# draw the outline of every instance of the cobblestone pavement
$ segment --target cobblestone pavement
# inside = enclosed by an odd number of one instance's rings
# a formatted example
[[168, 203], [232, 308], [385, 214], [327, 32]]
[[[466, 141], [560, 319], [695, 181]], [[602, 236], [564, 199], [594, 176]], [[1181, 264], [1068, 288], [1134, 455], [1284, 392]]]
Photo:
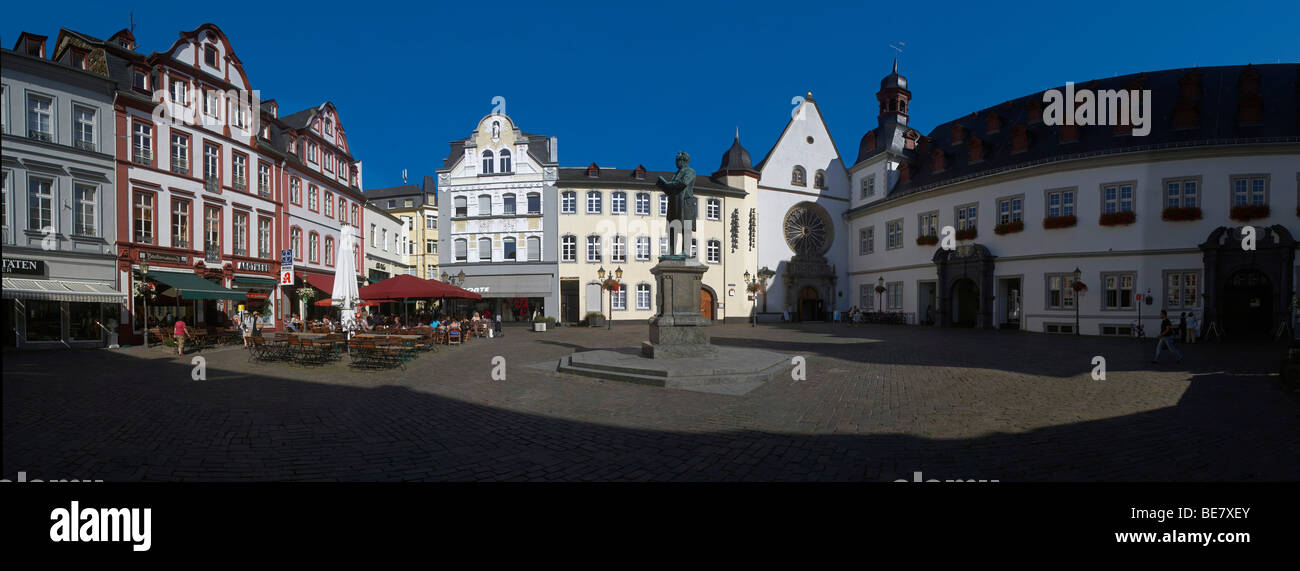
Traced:
[[[758, 347], [807, 358], [806, 380], [777, 379], [741, 396], [699, 393], [561, 375], [532, 366], [579, 350], [637, 346], [647, 333], [643, 325], [619, 324], [612, 329], [562, 328], [542, 333], [507, 327], [508, 335], [422, 355], [404, 371], [355, 372], [342, 363], [314, 368], [248, 362], [242, 347], [205, 350], [207, 381], [191, 380], [191, 355], [180, 359], [161, 348], [4, 353], [3, 478], [56, 479], [231, 481], [235, 480], [882, 481], [913, 477], [1013, 481], [1294, 481], [1300, 479], [1300, 397], [1280, 390], [1277, 374], [1281, 345], [1181, 344], [1185, 363], [1150, 364], [1154, 341], [879, 325], [853, 328], [827, 324], [713, 327], [716, 344]], [[1091, 380], [1094, 355], [1106, 357], [1107, 379]], [[491, 380], [494, 356], [506, 357], [507, 379]]]

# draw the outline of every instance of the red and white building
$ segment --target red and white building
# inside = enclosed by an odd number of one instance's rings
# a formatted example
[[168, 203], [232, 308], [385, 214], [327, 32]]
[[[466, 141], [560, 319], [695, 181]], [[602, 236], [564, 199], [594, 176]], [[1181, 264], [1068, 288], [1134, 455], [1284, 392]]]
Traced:
[[[361, 164], [353, 159], [337, 109], [329, 102], [282, 117], [276, 117], [276, 103], [272, 101], [263, 105], [265, 122], [269, 125], [270, 136], [278, 149], [282, 149], [285, 196], [282, 222], [284, 247], [293, 250], [296, 278], [288, 311], [310, 316], [323, 311], [296, 294], [307, 287], [313, 300], [327, 299], [332, 291], [338, 255], [354, 255], [356, 272], [352, 279], [361, 279], [364, 266], [360, 239], [355, 228], [363, 227], [365, 200], [361, 192]], [[354, 250], [349, 253], [339, 252], [340, 229], [345, 223], [353, 233]]]
[[[362, 223], [359, 164], [354, 164], [332, 103], [281, 118], [274, 100], [262, 102], [227, 37], [216, 25], [206, 24], [185, 33], [165, 51], [143, 55], [126, 29], [104, 42], [109, 72], [118, 85], [115, 107], [117, 133], [116, 154], [118, 199], [118, 275], [120, 291], [134, 292], [140, 282], [152, 283], [159, 294], [148, 302], [150, 324], [173, 313], [192, 326], [223, 325], [239, 309], [261, 312], [264, 326], [277, 329], [291, 312], [293, 287], [279, 287], [281, 249], [294, 249], [294, 265], [310, 283], [332, 282], [336, 242], [342, 222]], [[131, 307], [123, 311], [121, 332], [126, 339], [140, 340], [145, 300], [135, 295]]]

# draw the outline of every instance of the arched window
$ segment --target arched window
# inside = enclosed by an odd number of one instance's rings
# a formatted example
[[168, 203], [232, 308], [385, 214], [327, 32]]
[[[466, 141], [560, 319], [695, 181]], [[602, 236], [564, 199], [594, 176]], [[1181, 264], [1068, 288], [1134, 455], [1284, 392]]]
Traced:
[[527, 261], [541, 261], [541, 241], [540, 237], [533, 236], [527, 238], [526, 244], [527, 250]]
[[576, 191], [566, 191], [562, 193], [561, 202], [561, 213], [568, 214], [576, 213]]
[[463, 196], [454, 197], [454, 216], [459, 217], [467, 217], [467, 198]]
[[571, 234], [562, 236], [561, 241], [561, 262], [576, 262], [576, 236]]
[[601, 195], [600, 191], [588, 191], [587, 196], [587, 205], [586, 212], [589, 214], [600, 214], [602, 209], [601, 202]]
[[503, 239], [503, 259], [510, 261], [514, 261], [517, 260], [516, 240], [514, 237], [507, 237]]
[[651, 309], [651, 285], [647, 283], [641, 283], [636, 286], [636, 310], [647, 310]]
[[491, 196], [486, 194], [478, 196], [478, 216], [488, 216], [492, 214], [491, 203]]
[[611, 214], [624, 214], [628, 211], [626, 209], [627, 203], [627, 196], [626, 192], [620, 191], [616, 191], [612, 193], [611, 204]]
[[295, 227], [291, 229], [290, 246], [293, 251], [295, 260], [303, 260], [302, 239], [302, 232], [300, 228]]
[[309, 233], [308, 242], [308, 261], [312, 263], [319, 263], [319, 235], [314, 231]]
[[526, 197], [527, 203], [527, 214], [539, 214], [541, 211], [540, 197], [541, 197], [540, 193], [537, 193], [528, 193]]
[[825, 173], [822, 169], [815, 172], [814, 181], [814, 188], [823, 189], [826, 187], [825, 178]]
[[721, 242], [717, 240], [708, 240], [706, 246], [706, 261], [709, 263], [721, 263]]
[[791, 184], [795, 186], [806, 186], [806, 170], [801, 166], [796, 166], [793, 168], [792, 175]]
[[327, 237], [325, 239], [325, 264], [328, 266], [334, 266], [335, 262], [334, 260], [335, 250], [333, 237]]
[[463, 239], [456, 239], [454, 242], [454, 253], [455, 261], [459, 262], [463, 262], [467, 261], [467, 240]]
[[502, 149], [499, 154], [500, 160], [500, 173], [512, 173], [511, 155], [510, 151], [507, 149]]
[[512, 215], [516, 214], [516, 195], [512, 193], [503, 194], [503, 213], [506, 215]]
[[491, 238], [483, 237], [485, 238], [479, 238], [478, 243], [478, 252], [480, 261], [492, 261], [492, 242]]
[[482, 174], [493, 174], [494, 154], [489, 149], [482, 152]]

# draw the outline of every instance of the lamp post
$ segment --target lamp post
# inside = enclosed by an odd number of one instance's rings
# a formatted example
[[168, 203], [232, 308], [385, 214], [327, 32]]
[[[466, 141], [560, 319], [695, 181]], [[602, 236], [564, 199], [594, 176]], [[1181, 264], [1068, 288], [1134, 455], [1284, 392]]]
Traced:
[[878, 283], [876, 290], [878, 297], [878, 301], [876, 311], [879, 312], [883, 312], [884, 308], [883, 299], [883, 295], [885, 291], [885, 280], [883, 276], [878, 277]]
[[623, 272], [620, 265], [614, 272], [615, 289], [611, 289], [610, 300], [610, 315], [607, 321], [607, 329], [612, 331], [612, 298], [615, 291], [621, 290], [621, 283], [618, 281], [622, 279]]
[[1075, 334], [1080, 335], [1080, 321], [1079, 310], [1080, 302], [1079, 298], [1081, 294], [1081, 290], [1075, 289], [1074, 290], [1075, 284], [1079, 283], [1081, 276], [1081, 271], [1077, 266], [1073, 273], [1073, 282], [1071, 283], [1071, 287], [1075, 292], [1075, 297], [1074, 302], [1076, 313]]
[[[144, 313], [142, 330], [144, 339], [144, 346], [147, 350], [149, 347], [148, 315], [147, 302], [147, 293], [141, 294]], [[149, 267], [148, 263], [142, 261], [140, 264], [142, 279], [141, 284], [147, 284], [147, 275]]]
[[[604, 302], [603, 297], [606, 289], [605, 285], [606, 271], [602, 265], [598, 270], [597, 274], [600, 282], [601, 282], [600, 287], [602, 299], [601, 300], [603, 306]], [[609, 305], [612, 307], [612, 297]]]

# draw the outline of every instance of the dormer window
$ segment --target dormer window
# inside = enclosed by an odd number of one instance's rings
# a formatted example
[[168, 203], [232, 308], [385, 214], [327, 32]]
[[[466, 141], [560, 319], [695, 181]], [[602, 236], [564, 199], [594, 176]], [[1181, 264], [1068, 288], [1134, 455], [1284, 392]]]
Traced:
[[635, 179], [641, 180], [645, 180], [645, 169], [643, 165], [638, 165], [638, 167], [634, 170], [633, 174]]
[[587, 175], [591, 178], [595, 178], [599, 177], [599, 167], [593, 162], [587, 169]]
[[148, 73], [144, 70], [138, 68], [133, 70], [133, 87], [140, 90], [149, 90], [148, 81], [149, 77]]
[[333, 123], [332, 125], [332, 120], [327, 118], [325, 121], [325, 135], [332, 135], [333, 128], [332, 130]]
[[77, 49], [73, 49], [71, 55], [71, 63], [73, 67], [84, 70], [87, 69], [87, 52]]
[[218, 52], [215, 46], [207, 45], [204, 49], [204, 61], [206, 65], [213, 67], [218, 67]]
[[269, 129], [269, 125], [262, 125], [261, 130], [260, 136], [264, 139], [269, 140], [270, 136]]
[[129, 40], [123, 39], [119, 41], [119, 46], [125, 49], [129, 50], [131, 49]]
[[26, 43], [26, 49], [27, 55], [38, 57], [43, 57], [44, 46], [44, 42], [34, 38], [29, 38]]

